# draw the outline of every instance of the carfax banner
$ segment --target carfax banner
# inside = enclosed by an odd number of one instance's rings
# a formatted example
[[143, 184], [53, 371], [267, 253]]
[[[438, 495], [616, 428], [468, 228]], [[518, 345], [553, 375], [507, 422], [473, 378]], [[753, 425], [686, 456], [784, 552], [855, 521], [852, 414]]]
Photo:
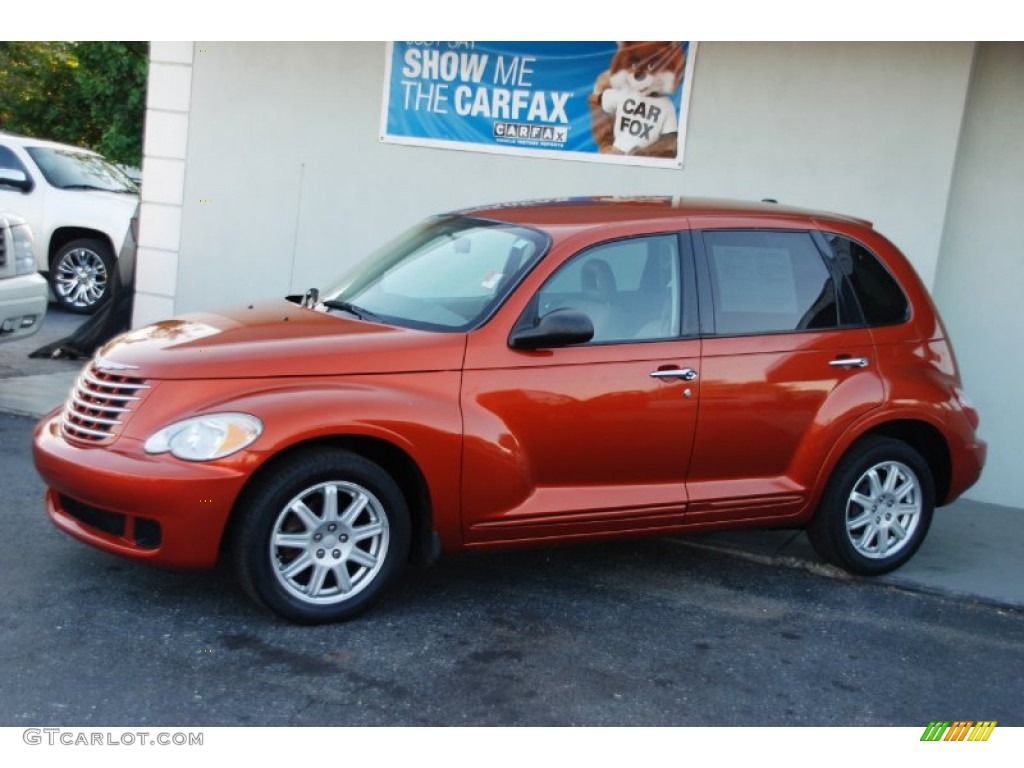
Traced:
[[387, 142], [487, 152], [679, 168], [682, 162], [696, 42], [540, 42], [406, 41], [387, 44], [386, 73], [381, 139]]

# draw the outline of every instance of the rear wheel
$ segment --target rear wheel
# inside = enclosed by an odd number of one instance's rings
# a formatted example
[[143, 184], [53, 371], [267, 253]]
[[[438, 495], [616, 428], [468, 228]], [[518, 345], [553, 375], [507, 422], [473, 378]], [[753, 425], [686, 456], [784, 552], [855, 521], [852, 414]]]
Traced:
[[895, 569], [910, 559], [924, 540], [931, 522], [934, 506], [934, 481], [928, 465], [912, 447], [898, 440], [871, 436], [863, 439], [853, 446], [834, 471], [807, 534], [816, 552], [826, 560], [851, 572], [864, 575], [878, 575]]
[[260, 479], [246, 492], [238, 510], [241, 517], [234, 536], [234, 555], [238, 577], [248, 593], [279, 615], [300, 623], [323, 623], [348, 619], [368, 607], [399, 574], [408, 557], [410, 536], [409, 514], [403, 495], [392, 478], [379, 466], [349, 452], [335, 449], [319, 449], [295, 455]]

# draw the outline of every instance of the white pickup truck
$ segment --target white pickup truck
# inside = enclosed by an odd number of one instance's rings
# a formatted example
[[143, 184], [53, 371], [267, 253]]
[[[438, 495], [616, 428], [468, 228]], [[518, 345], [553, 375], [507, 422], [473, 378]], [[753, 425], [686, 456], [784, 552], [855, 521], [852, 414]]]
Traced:
[[91, 314], [110, 298], [117, 259], [138, 201], [138, 187], [121, 171], [101, 156], [91, 151], [63, 144], [0, 132], [0, 209], [24, 217], [35, 236], [34, 248], [38, 270], [48, 275], [53, 297], [59, 305], [72, 312]]

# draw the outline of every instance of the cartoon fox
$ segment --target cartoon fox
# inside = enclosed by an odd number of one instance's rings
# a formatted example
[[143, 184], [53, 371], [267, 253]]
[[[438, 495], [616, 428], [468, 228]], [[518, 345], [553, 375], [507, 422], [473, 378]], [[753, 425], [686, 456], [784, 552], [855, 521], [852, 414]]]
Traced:
[[594, 141], [602, 153], [671, 158], [677, 155], [678, 117], [671, 97], [679, 87], [685, 66], [685, 52], [681, 42], [620, 42], [608, 69], [599, 75], [589, 100]]

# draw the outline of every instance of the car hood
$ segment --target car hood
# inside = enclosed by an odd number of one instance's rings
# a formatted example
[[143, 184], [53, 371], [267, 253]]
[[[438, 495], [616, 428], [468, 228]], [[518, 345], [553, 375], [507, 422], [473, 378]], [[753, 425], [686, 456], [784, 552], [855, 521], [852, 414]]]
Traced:
[[463, 366], [465, 334], [428, 332], [351, 319], [339, 312], [330, 314], [301, 307], [282, 299], [223, 311], [191, 314], [159, 322], [119, 336], [100, 349], [95, 362], [102, 369], [150, 379], [205, 379], [319, 376], [457, 370]]
[[68, 189], [57, 187], [53, 191], [64, 199], [74, 201], [74, 204], [88, 208], [99, 206], [106, 208], [114, 208], [122, 210], [133, 211], [135, 206], [140, 202], [138, 194], [126, 192], [118, 192], [94, 189]]

